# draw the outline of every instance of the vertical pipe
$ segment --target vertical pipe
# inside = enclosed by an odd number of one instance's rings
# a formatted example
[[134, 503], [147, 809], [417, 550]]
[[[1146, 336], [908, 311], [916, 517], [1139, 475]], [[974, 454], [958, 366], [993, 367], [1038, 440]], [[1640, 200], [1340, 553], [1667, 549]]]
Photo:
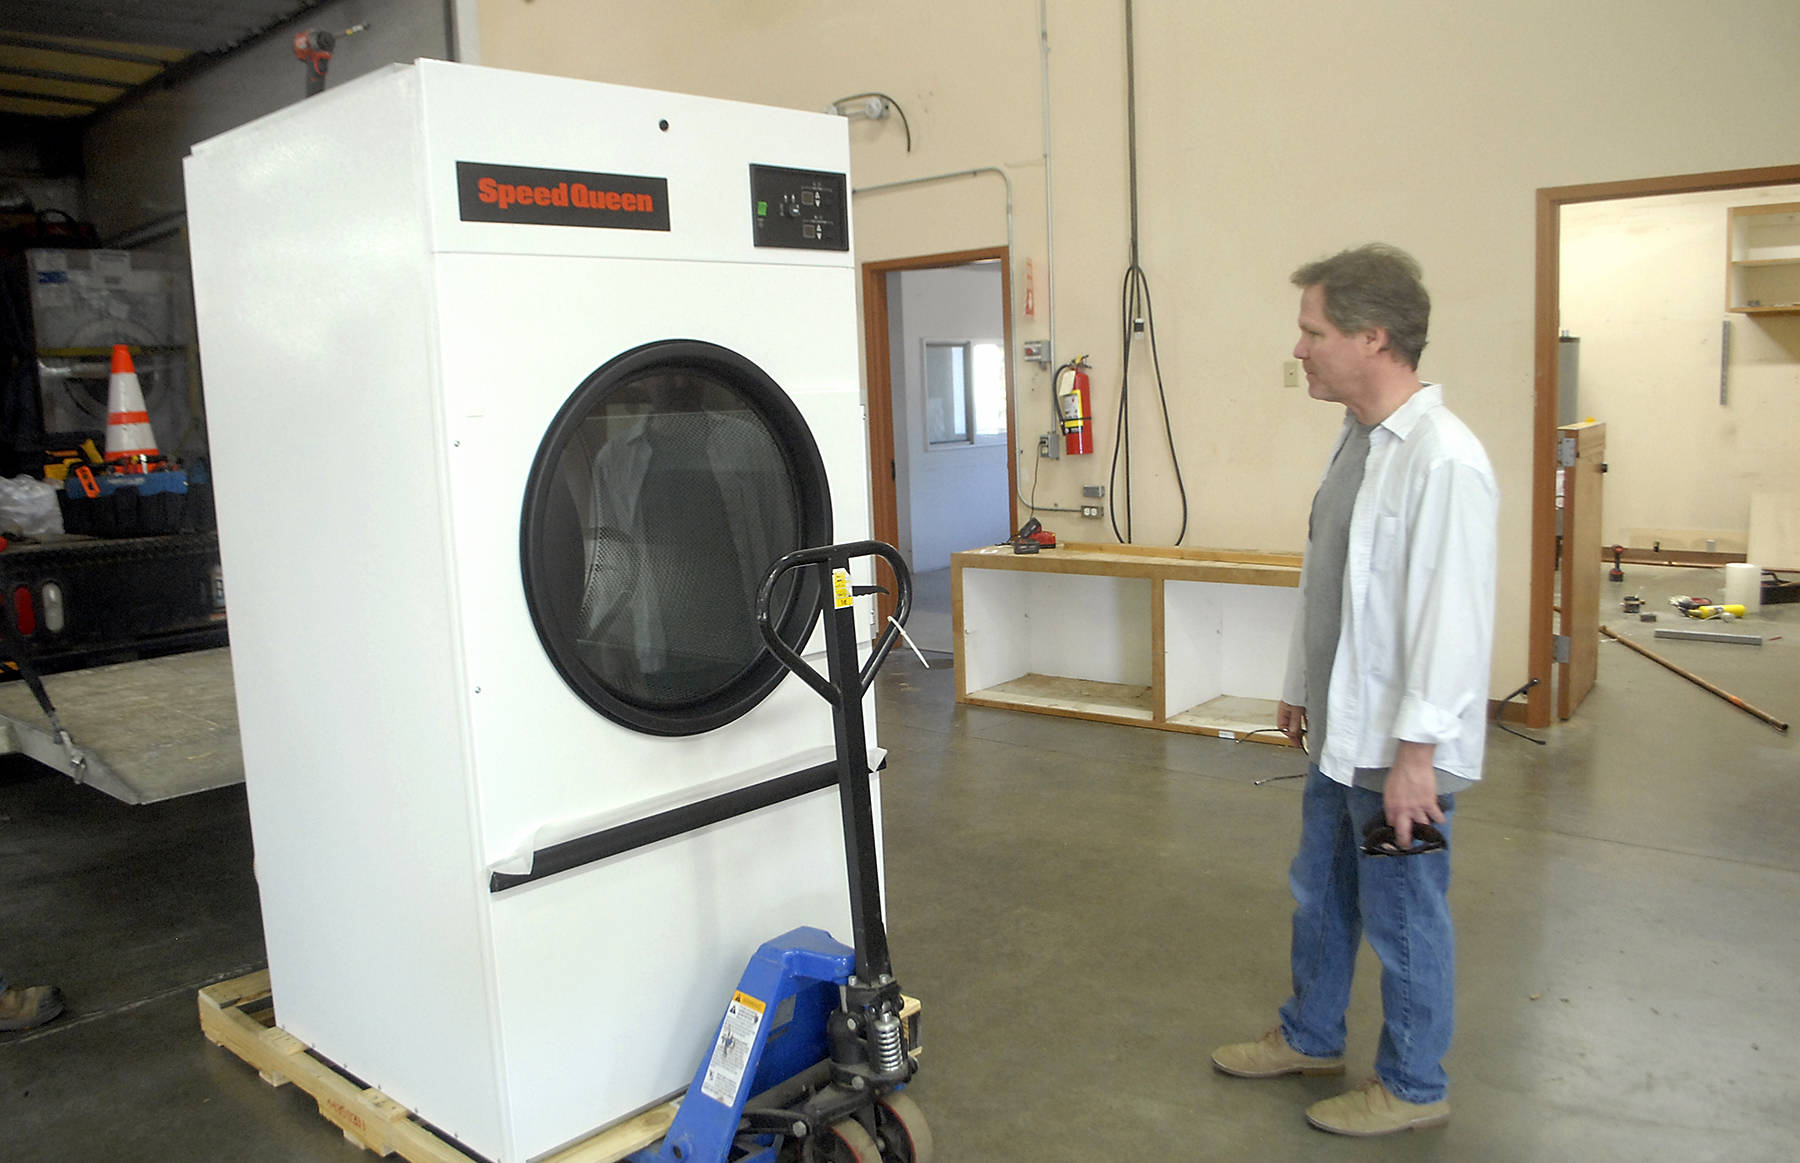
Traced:
[[[1043, 124], [1043, 142], [1046, 230], [1046, 333], [1050, 346], [1050, 366], [1060, 363], [1055, 326], [1056, 298], [1055, 287], [1056, 269], [1054, 255], [1054, 227], [1050, 74], [1049, 69], [1050, 44], [1048, 34], [1047, 0], [1040, 0], [1040, 41]], [[1054, 392], [1055, 386], [1053, 381], [1049, 389]]]
[[1730, 365], [1732, 331], [1731, 322], [1728, 318], [1722, 322], [1719, 393], [1719, 403], [1722, 407], [1728, 404], [1729, 369]]
[[1138, 238], [1137, 142], [1135, 110], [1135, 92], [1134, 9], [1132, 0], [1125, 0], [1125, 38], [1127, 81], [1128, 158], [1129, 178], [1131, 267], [1135, 270], [1139, 265]]

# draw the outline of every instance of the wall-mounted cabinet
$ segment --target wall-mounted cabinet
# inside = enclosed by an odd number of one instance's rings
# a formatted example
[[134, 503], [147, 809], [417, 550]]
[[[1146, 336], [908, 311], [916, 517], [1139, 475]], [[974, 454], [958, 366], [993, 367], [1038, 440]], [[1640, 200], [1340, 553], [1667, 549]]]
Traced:
[[1800, 314], [1800, 203], [1775, 203], [1763, 205], [1728, 208], [1727, 311], [1748, 314]]
[[1070, 543], [1035, 555], [1017, 555], [1005, 546], [959, 552], [951, 557], [957, 694], [959, 702], [1234, 738], [1252, 735], [1260, 742], [1286, 744], [1285, 738], [1272, 730], [1298, 598], [1299, 556]]

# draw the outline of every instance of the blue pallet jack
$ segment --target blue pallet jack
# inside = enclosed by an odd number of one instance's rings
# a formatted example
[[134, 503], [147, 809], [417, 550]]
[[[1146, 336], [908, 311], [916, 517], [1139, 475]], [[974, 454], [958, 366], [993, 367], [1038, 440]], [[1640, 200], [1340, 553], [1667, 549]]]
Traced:
[[[922, 1111], [903, 1089], [918, 1068], [905, 1043], [900, 985], [893, 974], [881, 905], [862, 698], [897, 639], [913, 604], [910, 573], [898, 550], [880, 541], [864, 541], [792, 552], [774, 563], [759, 590], [756, 620], [775, 657], [832, 704], [854, 944], [848, 948], [817, 927], [799, 927], [766, 943], [751, 958], [728, 1004], [712, 1045], [661, 1143], [628, 1156], [630, 1163], [930, 1163], [934, 1145]], [[820, 570], [829, 678], [821, 675], [778, 636], [771, 620], [772, 595], [784, 574], [808, 567]], [[858, 670], [853, 598], [880, 588], [851, 585], [848, 564], [866, 556], [887, 560], [895, 577], [898, 610]]]

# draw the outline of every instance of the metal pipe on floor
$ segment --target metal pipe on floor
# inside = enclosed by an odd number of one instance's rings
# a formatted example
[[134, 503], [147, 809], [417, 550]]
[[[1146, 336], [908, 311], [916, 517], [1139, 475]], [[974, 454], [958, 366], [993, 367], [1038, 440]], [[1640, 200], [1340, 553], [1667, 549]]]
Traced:
[[1688, 671], [1665, 658], [1611, 631], [1608, 626], [1602, 625], [1599, 633], [1623, 645], [1719, 697], [1744, 711], [1784, 732], [1788, 732], [1789, 724], [1750, 704], [1710, 682]]

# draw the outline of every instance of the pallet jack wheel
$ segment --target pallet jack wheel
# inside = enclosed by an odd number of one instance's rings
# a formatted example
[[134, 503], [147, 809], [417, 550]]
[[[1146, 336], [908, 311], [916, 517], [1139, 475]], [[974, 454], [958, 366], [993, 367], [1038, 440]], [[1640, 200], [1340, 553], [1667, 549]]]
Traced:
[[892, 1092], [877, 1103], [876, 1114], [883, 1163], [932, 1163], [935, 1148], [932, 1133], [921, 1107], [905, 1092]]
[[825, 1157], [828, 1163], [883, 1163], [881, 1154], [874, 1140], [855, 1118], [847, 1118], [831, 1125], [825, 1145], [828, 1153]]

